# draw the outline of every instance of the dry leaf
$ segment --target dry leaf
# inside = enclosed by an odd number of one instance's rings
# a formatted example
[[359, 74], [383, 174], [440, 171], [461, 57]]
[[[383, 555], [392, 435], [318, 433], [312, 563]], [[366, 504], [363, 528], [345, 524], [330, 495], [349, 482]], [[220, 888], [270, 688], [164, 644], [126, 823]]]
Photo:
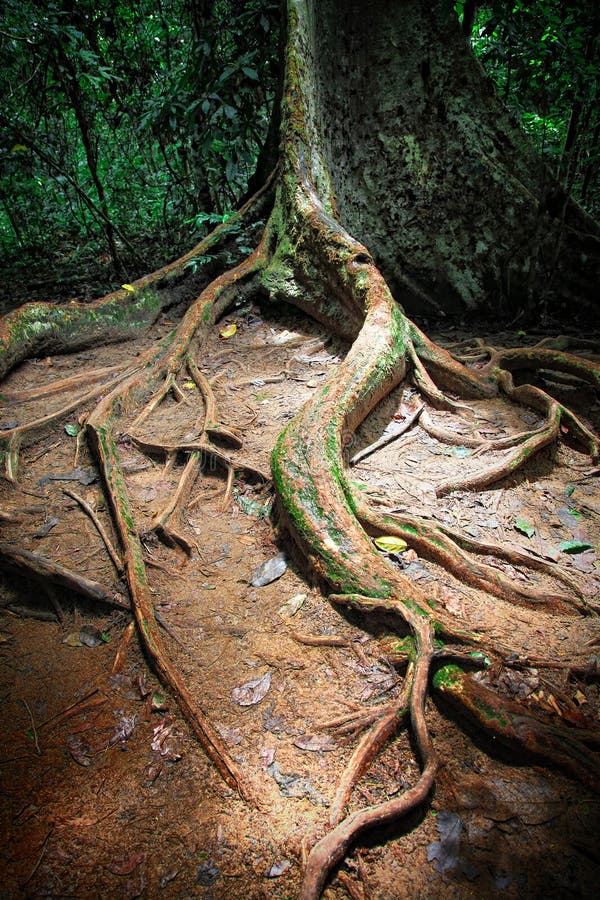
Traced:
[[402, 552], [408, 549], [408, 544], [403, 539], [390, 535], [375, 538], [374, 543], [377, 548], [385, 552]]
[[240, 706], [248, 706], [253, 705], [259, 702], [265, 697], [269, 690], [271, 685], [271, 674], [269, 670], [263, 677], [249, 681], [233, 689], [231, 693], [231, 699]]

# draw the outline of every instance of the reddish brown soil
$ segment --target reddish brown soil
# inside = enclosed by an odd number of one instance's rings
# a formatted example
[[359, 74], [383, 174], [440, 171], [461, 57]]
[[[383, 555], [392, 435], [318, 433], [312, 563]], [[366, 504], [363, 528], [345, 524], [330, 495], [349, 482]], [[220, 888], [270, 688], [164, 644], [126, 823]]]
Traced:
[[[138, 897], [289, 898], [298, 896], [303, 852], [325, 831], [336, 784], [355, 743], [317, 726], [363, 705], [378, 704], [401, 689], [402, 678], [386, 663], [377, 640], [385, 626], [356, 616], [341, 617], [292, 559], [280, 580], [260, 588], [249, 584], [254, 569], [288, 546], [268, 519], [269, 487], [236, 480], [233, 501], [223, 508], [223, 472], [207, 469], [191, 494], [195, 505], [184, 515], [185, 534], [199, 549], [191, 558], [148, 537], [149, 578], [173, 660], [260, 798], [258, 809], [241, 802], [216, 774], [168, 694], [163, 709], [152, 711], [151, 697], [160, 689], [134, 638], [119, 673], [111, 673], [129, 616], [74, 599], [39, 582], [5, 576], [0, 593], [0, 690], [2, 702], [2, 897]], [[430, 721], [444, 766], [432, 801], [410, 820], [361, 844], [325, 893], [329, 898], [502, 897], [512, 898], [597, 896], [597, 796], [560, 774], [510, 757], [462, 728], [431, 702]], [[427, 515], [479, 539], [505, 542], [557, 560], [581, 586], [592, 608], [598, 609], [600, 567], [595, 548], [572, 556], [558, 551], [561, 541], [582, 540], [599, 549], [600, 489], [590, 460], [567, 444], [547, 451], [519, 474], [486, 491], [435, 499], [434, 484], [483, 464], [482, 459], [431, 439], [417, 426], [415, 436], [381, 450], [351, 470], [373, 501]], [[222, 422], [242, 429], [245, 441], [238, 458], [266, 471], [276, 435], [322, 380], [332, 376], [344, 349], [294, 312], [247, 307], [220, 323], [200, 364], [214, 386]], [[492, 644], [515, 647], [534, 662], [523, 670], [493, 670], [488, 677], [510, 696], [528, 696], [567, 720], [595, 728], [599, 697], [595, 678], [570, 675], [568, 666], [598, 662], [598, 618], [510, 604], [463, 586], [446, 573], [409, 555], [400, 560], [413, 578], [436, 581], [432, 589], [451, 614], [488, 630]], [[76, 439], [63, 429], [78, 418], [72, 413], [24, 450], [19, 486], [1, 485], [0, 507], [21, 520], [4, 524], [2, 540], [59, 562], [127, 598], [93, 523], [63, 490], [66, 486], [87, 499], [114, 538], [101, 486], [43, 478], [93, 464], [83, 445], [75, 463]], [[6, 389], [19, 390], [85, 370], [127, 361], [172, 326], [165, 320], [140, 341], [26, 363], [8, 378]], [[177, 484], [181, 460], [169, 468], [144, 456], [122, 440], [129, 489], [141, 531]], [[416, 765], [406, 733], [400, 733], [374, 764], [352, 796], [354, 806], [386, 799], [415, 779]], [[194, 385], [183, 383], [189, 405], [169, 399], [147, 429], [149, 435], [181, 434], [196, 415]], [[491, 437], [535, 424], [535, 413], [488, 402], [475, 406]], [[349, 454], [377, 438], [406, 398], [401, 387], [367, 420], [353, 440]], [[455, 813], [463, 825], [457, 849], [444, 844], [452, 866], [443, 874], [427, 847], [440, 839], [441, 813]], [[22, 423], [65, 402], [61, 396], [1, 410], [0, 426], [16, 418]], [[253, 705], [240, 706], [233, 689], [270, 673], [267, 695]], [[97, 626], [107, 640], [94, 648], [64, 643], [86, 624]], [[345, 647], [308, 646], [293, 639], [295, 634], [344, 638]], [[574, 399], [587, 417], [598, 418], [596, 398], [578, 389]], [[468, 426], [451, 414], [433, 413], [439, 423], [456, 430]], [[301, 593], [306, 597], [294, 615], [283, 605]], [[239, 326], [235, 336], [223, 340], [218, 332], [231, 322]], [[536, 530], [530, 538], [514, 527], [519, 518]], [[163, 755], [151, 746], [166, 731]]]

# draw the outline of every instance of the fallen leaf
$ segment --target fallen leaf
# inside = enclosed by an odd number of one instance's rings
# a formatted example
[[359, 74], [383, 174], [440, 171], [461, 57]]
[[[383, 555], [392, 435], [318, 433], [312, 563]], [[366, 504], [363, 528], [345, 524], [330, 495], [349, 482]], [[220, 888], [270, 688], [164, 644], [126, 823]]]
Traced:
[[111, 746], [117, 743], [121, 743], [127, 741], [132, 735], [135, 729], [137, 715], [131, 716], [122, 716], [118, 723], [114, 733], [110, 740], [109, 745]]
[[221, 338], [227, 339], [235, 335], [237, 331], [237, 324], [231, 324], [219, 332]]
[[92, 468], [87, 468], [79, 467], [72, 470], [60, 473], [47, 473], [39, 479], [38, 484], [42, 488], [48, 483], [52, 481], [74, 481], [86, 485], [93, 483], [98, 479], [97, 472]]
[[233, 689], [231, 693], [231, 699], [240, 706], [247, 706], [254, 705], [261, 701], [269, 691], [271, 684], [271, 674], [269, 670], [263, 677], [249, 681]]
[[161, 692], [157, 691], [152, 695], [151, 702], [151, 712], [159, 711], [163, 711], [168, 708], [168, 704], [164, 695]]
[[121, 285], [122, 288], [129, 292], [134, 292], [135, 288], [130, 284], [126, 283]]
[[75, 762], [84, 767], [89, 767], [92, 762], [91, 755], [92, 751], [90, 746], [86, 740], [79, 735], [75, 734], [70, 734], [67, 738], [66, 743], [69, 753]]
[[80, 630], [79, 635], [79, 640], [81, 644], [90, 648], [95, 648], [104, 642], [103, 635], [101, 631], [96, 626], [90, 625], [83, 625]]
[[212, 860], [207, 860], [200, 865], [197, 871], [196, 882], [204, 886], [211, 886], [222, 876], [219, 869]]
[[63, 643], [68, 646], [75, 647], [81, 647], [82, 645], [80, 638], [79, 633], [70, 633], [67, 637], [63, 639]]
[[535, 535], [536, 531], [535, 527], [522, 518], [518, 518], [513, 521], [513, 526], [516, 530], [530, 538]]
[[561, 551], [568, 554], [577, 554], [582, 553], [587, 550], [594, 549], [592, 544], [584, 541], [574, 541], [567, 541], [561, 542], [560, 547]]
[[436, 823], [441, 840], [429, 844], [427, 848], [427, 859], [430, 863], [434, 859], [434, 868], [441, 876], [457, 867], [461, 832], [463, 825], [461, 818], [456, 813], [448, 812], [439, 812], [436, 818]]
[[145, 858], [145, 852], [140, 851], [125, 855], [115, 857], [109, 864], [108, 868], [113, 874], [123, 876], [131, 874], [134, 870]]
[[565, 525], [573, 531], [575, 531], [581, 524], [581, 514], [574, 510], [565, 506], [561, 506], [556, 513], [558, 521]]
[[408, 544], [403, 539], [390, 535], [375, 538], [374, 543], [376, 547], [384, 552], [402, 552], [408, 549]]
[[67, 423], [64, 427], [65, 432], [71, 436], [77, 436], [80, 430], [79, 426], [76, 424]]
[[320, 734], [304, 734], [295, 739], [293, 742], [296, 747], [302, 750], [316, 752], [328, 752], [337, 749], [337, 744], [328, 735]]
[[160, 724], [153, 729], [154, 738], [151, 745], [151, 749], [167, 761], [172, 762], [178, 761], [182, 755], [182, 748], [181, 744], [182, 736], [180, 732], [176, 729], [174, 723], [168, 724], [164, 719]]
[[272, 865], [267, 874], [267, 877], [271, 878], [275, 878], [279, 877], [291, 867], [291, 863], [288, 859], [284, 859], [279, 862]]
[[463, 459], [468, 457], [472, 454], [472, 450], [464, 446], [460, 445], [453, 449], [452, 454], [458, 459]]
[[268, 560], [255, 570], [251, 577], [250, 584], [255, 587], [261, 587], [273, 582], [282, 576], [287, 568], [286, 555], [282, 553]]
[[58, 517], [53, 516], [51, 517], [47, 517], [45, 521], [33, 535], [36, 538], [41, 538], [46, 536], [60, 521]]
[[279, 614], [285, 617], [292, 617], [297, 613], [304, 603], [308, 595], [299, 593], [295, 595], [279, 608]]

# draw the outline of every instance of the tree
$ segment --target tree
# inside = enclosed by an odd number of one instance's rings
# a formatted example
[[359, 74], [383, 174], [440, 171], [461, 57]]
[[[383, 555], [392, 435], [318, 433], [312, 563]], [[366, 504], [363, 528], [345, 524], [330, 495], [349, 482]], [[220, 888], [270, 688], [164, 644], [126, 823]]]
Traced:
[[88, 272], [100, 268], [104, 289], [149, 270], [144, 256], [150, 247], [154, 259], [172, 259], [207, 231], [207, 225], [235, 209], [252, 173], [266, 132], [273, 91], [273, 68], [277, 7], [274, 3], [188, 3], [183, 0], [169, 0], [160, 4], [94, 3], [47, 0], [41, 3], [6, 3], [0, 36], [0, 81], [5, 100], [0, 118], [0, 254], [13, 274], [53, 265], [61, 271], [65, 257], [76, 255]]
[[[402, 698], [386, 707], [356, 748], [335, 799], [332, 830], [312, 849], [306, 868], [302, 897], [318, 897], [330, 871], [360, 833], [406, 814], [426, 798], [434, 784], [439, 762], [428, 730], [426, 700], [432, 690], [449, 698], [480, 727], [504, 742], [522, 747], [597, 787], [600, 768], [582, 738], [495, 694], [470, 675], [470, 669], [492, 652], [509, 657], [515, 648], [492, 648], [472, 624], [459, 622], [377, 552], [370, 536], [385, 534], [409, 539], [422, 556], [437, 561], [464, 580], [503, 598], [584, 614], [590, 607], [568, 575], [537, 557], [476, 541], [417, 516], [372, 510], [348, 477], [344, 464], [344, 444], [365, 417], [403, 378], [411, 381], [432, 406], [470, 414], [467, 399], [498, 396], [533, 408], [545, 417], [542, 426], [497, 440], [472, 442], [482, 451], [504, 450], [501, 461], [481, 468], [474, 476], [438, 486], [438, 493], [481, 488], [518, 470], [531, 456], [567, 432], [597, 457], [598, 437], [571, 410], [537, 386], [512, 380], [517, 370], [549, 369], [599, 387], [600, 367], [550, 346], [489, 353], [485, 367], [473, 371], [431, 341], [405, 314], [403, 307], [439, 316], [455, 309], [511, 313], [543, 306], [553, 314], [574, 297], [591, 299], [598, 258], [598, 228], [551, 178], [505, 113], [467, 50], [456, 19], [439, 4], [289, 0], [282, 100], [275, 112], [279, 142], [269, 141], [260, 166], [273, 171], [259, 191], [233, 216], [181, 259], [89, 305], [27, 304], [1, 321], [2, 374], [28, 356], [135, 335], [157, 316], [173, 284], [189, 275], [190, 263], [268, 214], [261, 238], [251, 254], [210, 283], [188, 309], [181, 323], [158, 345], [107, 381], [104, 371], [57, 386], [82, 391], [50, 416], [4, 431], [6, 478], [18, 478], [19, 449], [37, 430], [85, 403], [100, 398], [84, 424], [110, 500], [136, 620], [151, 663], [176, 693], [203, 746], [227, 782], [249, 798], [247, 781], [168, 659], [153, 610], [138, 531], [120, 459], [118, 432], [126, 431], [139, 449], [150, 454], [186, 453], [187, 461], [176, 493], [155, 518], [153, 528], [165, 542], [190, 549], [179, 518], [204, 457], [217, 458], [230, 472], [238, 463], [221, 447], [240, 443], [237, 433], [220, 425], [211, 388], [195, 362], [207, 329], [240, 297], [261, 291], [274, 301], [287, 300], [353, 343], [334, 380], [327, 382], [282, 432], [272, 454], [272, 470], [280, 516], [298, 552], [329, 590], [331, 602], [373, 615], [383, 609], [410, 633], [395, 651], [407, 667]], [[416, 784], [392, 800], [343, 816], [353, 786], [377, 751], [407, 715], [422, 769]], [[186, 369], [204, 399], [205, 413], [197, 437], [151, 443], [135, 437], [135, 430], [177, 386], [176, 376]], [[480, 557], [491, 554], [548, 575], [555, 587], [545, 592], [495, 573]], [[97, 586], [3, 544], [4, 560], [44, 572], [92, 597]]]

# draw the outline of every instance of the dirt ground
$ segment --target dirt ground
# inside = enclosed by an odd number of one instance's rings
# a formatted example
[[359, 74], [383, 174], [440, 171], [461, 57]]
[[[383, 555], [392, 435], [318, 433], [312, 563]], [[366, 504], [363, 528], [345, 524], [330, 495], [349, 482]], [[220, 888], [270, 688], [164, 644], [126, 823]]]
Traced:
[[[174, 702], [150, 672], [135, 636], [127, 646], [128, 611], [75, 599], [58, 587], [5, 574], [0, 593], [1, 800], [1, 897], [295, 898], [299, 892], [303, 854], [327, 828], [328, 808], [357, 738], [323, 726], [399, 693], [403, 676], [388, 663], [379, 639], [390, 625], [335, 610], [291, 556], [280, 579], [260, 587], [250, 584], [259, 566], [290, 547], [270, 521], [271, 485], [237, 478], [227, 505], [223, 472], [207, 467], [193, 491], [183, 526], [194, 553], [165, 547], [149, 532], [144, 543], [153, 596], [172, 658], [261, 800], [257, 809], [239, 800], [210, 765]], [[436, 500], [434, 485], [480, 466], [491, 457], [436, 440], [419, 426], [350, 469], [374, 503], [421, 513], [474, 537], [524, 548], [563, 567], [582, 588], [591, 614], [510, 604], [468, 587], [409, 550], [389, 560], [421, 583], [456, 617], [486, 630], [492, 646], [512, 648], [526, 659], [522, 668], [492, 668], [482, 676], [504, 693], [543, 707], [573, 727], [597, 728], [600, 573], [600, 492], [596, 467], [569, 441], [545, 451], [516, 475], [480, 493], [457, 492]], [[598, 797], [585, 787], [528, 760], [516, 759], [455, 722], [450, 711], [429, 701], [434, 741], [444, 764], [435, 793], [417, 815], [362, 842], [326, 889], [327, 898], [597, 897], [600, 855], [597, 841]], [[215, 389], [221, 421], [244, 431], [240, 460], [268, 473], [270, 452], [280, 430], [323, 380], [332, 376], [346, 349], [291, 309], [240, 308], [220, 322], [199, 365]], [[127, 592], [91, 519], [65, 488], [87, 501], [116, 543], [102, 489], [72, 413], [24, 450], [19, 485], [0, 485], [0, 508], [8, 514], [1, 540], [76, 570], [127, 602]], [[25, 363], [6, 380], [5, 390], [22, 390], [89, 369], [128, 362], [173, 326], [172, 312], [139, 341]], [[141, 533], [175, 488], [183, 460], [166, 465], [143, 456], [123, 433], [118, 440]], [[406, 732], [400, 732], [375, 762], [351, 797], [353, 806], [385, 800], [415, 781], [417, 766]], [[153, 420], [138, 426], [143, 435], [185, 434], [198, 412], [194, 382], [182, 382], [185, 401], [168, 397]], [[480, 433], [489, 438], [536, 425], [536, 412], [486, 401], [472, 404]], [[395, 413], [406, 413], [419, 399], [401, 386], [363, 424], [347, 449], [349, 457], [379, 437]], [[66, 402], [61, 395], [1, 408], [0, 428], [11, 428]], [[559, 387], [589, 421], [600, 421], [598, 398], [567, 383]], [[453, 414], [431, 412], [434, 421], [456, 431], [473, 427]], [[533, 342], [540, 336], [509, 334], [493, 338], [504, 343]], [[560, 550], [565, 541], [590, 547], [577, 553]], [[444, 332], [445, 342], [463, 339], [465, 329]], [[535, 579], [531, 572], [509, 571], [512, 578]], [[238, 326], [233, 337], [219, 336], [229, 323]]]

